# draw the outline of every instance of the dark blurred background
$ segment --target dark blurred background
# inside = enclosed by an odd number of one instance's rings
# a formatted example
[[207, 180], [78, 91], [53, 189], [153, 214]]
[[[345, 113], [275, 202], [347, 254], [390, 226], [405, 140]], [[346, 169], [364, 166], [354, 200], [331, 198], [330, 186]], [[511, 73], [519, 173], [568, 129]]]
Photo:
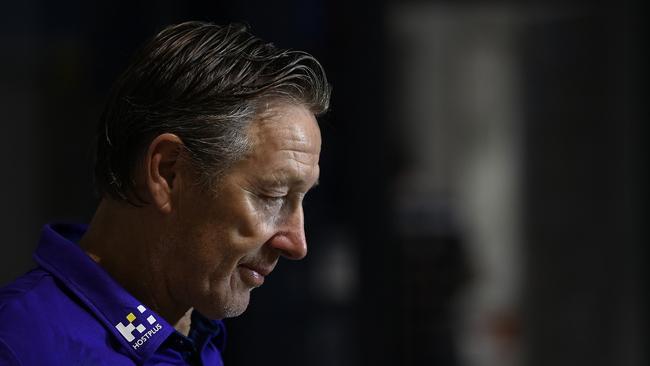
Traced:
[[41, 226], [48, 221], [89, 221], [97, 202], [92, 190], [92, 135], [108, 89], [138, 46], [168, 24], [194, 19], [217, 22], [243, 21], [251, 25], [253, 32], [283, 47], [308, 50], [322, 62], [334, 87], [331, 112], [321, 121], [324, 138], [321, 184], [306, 201], [306, 222], [311, 254], [302, 262], [283, 262], [263, 287], [254, 291], [248, 312], [227, 322], [229, 337], [225, 358], [228, 365], [555, 365], [647, 365], [647, 254], [643, 221], [647, 213], [644, 83], [646, 69], [641, 2], [443, 1], [115, 1], [107, 2], [30, 0], [7, 2], [0, 7], [0, 118], [4, 139], [0, 146], [4, 163], [0, 193], [4, 207], [0, 222], [0, 286], [29, 269]]

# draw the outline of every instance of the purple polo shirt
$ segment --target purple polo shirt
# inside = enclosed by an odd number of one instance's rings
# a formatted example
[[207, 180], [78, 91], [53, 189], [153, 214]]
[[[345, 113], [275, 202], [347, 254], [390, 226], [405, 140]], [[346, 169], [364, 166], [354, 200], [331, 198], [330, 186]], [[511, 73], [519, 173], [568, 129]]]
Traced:
[[76, 243], [86, 230], [86, 225], [46, 225], [43, 230], [39, 246], [33, 257], [39, 266], [0, 290], [0, 365], [85, 365], [223, 365], [221, 354], [225, 341], [225, 329], [222, 321], [208, 320], [194, 310], [190, 331], [187, 337], [178, 332], [160, 316], [145, 306], [122, 287], [101, 267], [88, 256]]

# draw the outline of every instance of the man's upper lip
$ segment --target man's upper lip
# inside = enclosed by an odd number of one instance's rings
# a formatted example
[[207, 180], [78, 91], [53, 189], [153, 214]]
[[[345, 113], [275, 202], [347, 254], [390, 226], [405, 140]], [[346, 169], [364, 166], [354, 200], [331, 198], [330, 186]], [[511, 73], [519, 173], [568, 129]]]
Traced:
[[241, 264], [242, 266], [252, 270], [262, 275], [262, 276], [266, 276], [270, 274], [272, 271], [274, 267], [274, 265], [260, 265], [244, 263], [245, 264]]

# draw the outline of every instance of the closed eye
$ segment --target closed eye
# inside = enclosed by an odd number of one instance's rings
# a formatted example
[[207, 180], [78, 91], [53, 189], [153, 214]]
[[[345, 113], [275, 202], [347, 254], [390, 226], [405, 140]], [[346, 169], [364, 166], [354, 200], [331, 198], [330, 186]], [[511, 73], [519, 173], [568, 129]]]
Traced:
[[286, 198], [288, 196], [286, 195], [260, 195], [261, 198], [267, 200], [273, 201], [278, 200], [282, 200]]

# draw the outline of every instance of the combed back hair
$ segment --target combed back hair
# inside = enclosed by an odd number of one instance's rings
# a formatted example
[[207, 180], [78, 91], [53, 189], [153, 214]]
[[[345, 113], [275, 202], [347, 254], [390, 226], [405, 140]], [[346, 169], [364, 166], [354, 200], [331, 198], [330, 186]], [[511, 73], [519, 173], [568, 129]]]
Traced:
[[138, 205], [146, 203], [135, 191], [134, 173], [155, 136], [165, 133], [175, 134], [181, 139], [188, 157], [199, 176], [199, 183], [206, 187], [212, 186], [222, 173], [245, 154], [251, 148], [247, 133], [248, 125], [274, 103], [289, 103], [304, 106], [317, 117], [328, 110], [330, 95], [330, 88], [323, 68], [313, 56], [301, 51], [281, 49], [251, 34], [246, 26], [239, 24], [221, 26], [209, 23], [193, 21], [167, 27], [139, 50], [126, 70], [113, 85], [99, 123], [96, 146], [95, 179], [98, 194]]

